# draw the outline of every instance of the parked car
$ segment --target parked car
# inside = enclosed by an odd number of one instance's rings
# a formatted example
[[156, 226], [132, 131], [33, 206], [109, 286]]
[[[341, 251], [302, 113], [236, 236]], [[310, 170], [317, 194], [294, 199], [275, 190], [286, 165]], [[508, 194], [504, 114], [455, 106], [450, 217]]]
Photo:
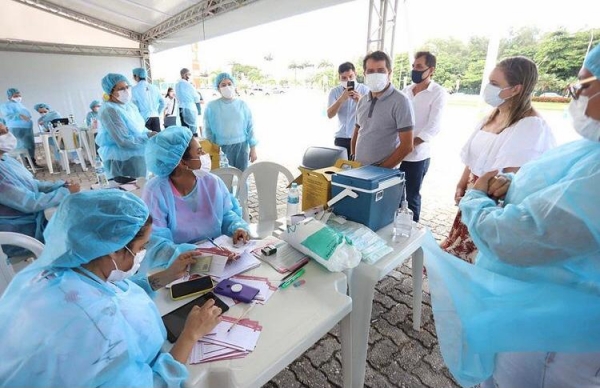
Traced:
[[551, 92], [541, 93], [540, 97], [563, 97], [563, 96], [557, 93]]
[[271, 94], [269, 90], [265, 89], [266, 88], [254, 87], [256, 88], [251, 88], [248, 92], [248, 94], [252, 96], [256, 95], [261, 96], [267, 96]]
[[286, 90], [284, 88], [276, 87], [274, 88], [273, 88], [271, 92], [273, 93], [271, 94], [282, 94], [286, 93]]

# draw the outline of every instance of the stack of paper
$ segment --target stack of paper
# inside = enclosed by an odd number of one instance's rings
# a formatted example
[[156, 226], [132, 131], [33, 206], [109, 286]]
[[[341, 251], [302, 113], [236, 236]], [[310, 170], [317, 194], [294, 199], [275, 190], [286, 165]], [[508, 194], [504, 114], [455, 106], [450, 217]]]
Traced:
[[194, 347], [188, 361], [191, 364], [203, 363], [213, 361], [239, 358], [244, 357], [255, 349], [259, 337], [262, 329], [258, 322], [247, 319], [240, 320], [237, 324], [233, 325], [238, 319], [231, 317], [223, 316], [221, 321], [212, 332], [203, 337]]

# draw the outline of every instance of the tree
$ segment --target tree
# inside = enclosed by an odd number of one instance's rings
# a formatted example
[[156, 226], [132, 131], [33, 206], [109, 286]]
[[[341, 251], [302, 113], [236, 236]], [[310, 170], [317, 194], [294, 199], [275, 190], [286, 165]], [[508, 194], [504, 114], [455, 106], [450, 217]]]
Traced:
[[321, 60], [321, 61], [317, 67], [320, 69], [325, 68], [329, 68], [333, 67], [333, 65], [330, 61], [323, 59], [325, 60]]
[[232, 63], [232, 75], [243, 83], [244, 79], [248, 80], [252, 84], [262, 84], [265, 80], [265, 76], [259, 68], [254, 66], [249, 65], [245, 65], [238, 63]]
[[576, 76], [582, 65], [582, 60], [586, 54], [591, 35], [595, 36], [592, 47], [600, 43], [600, 29], [586, 31], [582, 31], [572, 34], [562, 29], [544, 35], [538, 45], [538, 49], [534, 58], [535, 61], [538, 65], [540, 72], [556, 75], [558, 79], [565, 80], [571, 79]]

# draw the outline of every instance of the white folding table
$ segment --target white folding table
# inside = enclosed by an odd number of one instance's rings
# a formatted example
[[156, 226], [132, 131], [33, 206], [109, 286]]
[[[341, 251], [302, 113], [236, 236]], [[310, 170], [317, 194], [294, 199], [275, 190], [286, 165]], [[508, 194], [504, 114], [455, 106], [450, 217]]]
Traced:
[[[247, 317], [259, 322], [263, 328], [255, 350], [246, 357], [239, 359], [218, 361], [195, 365], [188, 365], [189, 377], [185, 385], [189, 387], [259, 387], [266, 383], [301, 355], [333, 328], [338, 322], [342, 321], [342, 331], [347, 331], [349, 336], [349, 314], [352, 308], [352, 301], [346, 294], [346, 276], [342, 273], [331, 273], [315, 262], [306, 265], [306, 271], [302, 278], [306, 283], [300, 287], [289, 286], [285, 289], [276, 291], [265, 305], [256, 305]], [[163, 289], [158, 294], [155, 300], [162, 316], [190, 300], [172, 301], [167, 290]], [[278, 273], [265, 263], [259, 267], [243, 274], [266, 277], [270, 279], [280, 279], [284, 276]], [[225, 315], [237, 317], [243, 312], [247, 305], [239, 304], [231, 308]], [[165, 351], [170, 348], [171, 344], [165, 343]]]

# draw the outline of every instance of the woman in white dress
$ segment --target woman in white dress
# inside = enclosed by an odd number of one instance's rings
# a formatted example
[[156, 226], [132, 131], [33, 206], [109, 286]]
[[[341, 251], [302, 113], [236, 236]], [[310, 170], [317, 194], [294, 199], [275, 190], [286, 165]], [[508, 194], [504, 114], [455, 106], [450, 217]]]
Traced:
[[[456, 188], [455, 199], [457, 206], [465, 193], [483, 173], [493, 170], [504, 172], [515, 172], [525, 163], [538, 157], [555, 146], [555, 140], [548, 124], [531, 105], [531, 97], [538, 78], [537, 68], [534, 62], [524, 57], [519, 56], [503, 59], [490, 74], [489, 81], [484, 90], [483, 99], [495, 109], [480, 123], [463, 148], [461, 154], [465, 168]], [[464, 260], [472, 263], [477, 251], [465, 225], [461, 221], [461, 214], [459, 210], [448, 237], [441, 245], [444, 250]]]

